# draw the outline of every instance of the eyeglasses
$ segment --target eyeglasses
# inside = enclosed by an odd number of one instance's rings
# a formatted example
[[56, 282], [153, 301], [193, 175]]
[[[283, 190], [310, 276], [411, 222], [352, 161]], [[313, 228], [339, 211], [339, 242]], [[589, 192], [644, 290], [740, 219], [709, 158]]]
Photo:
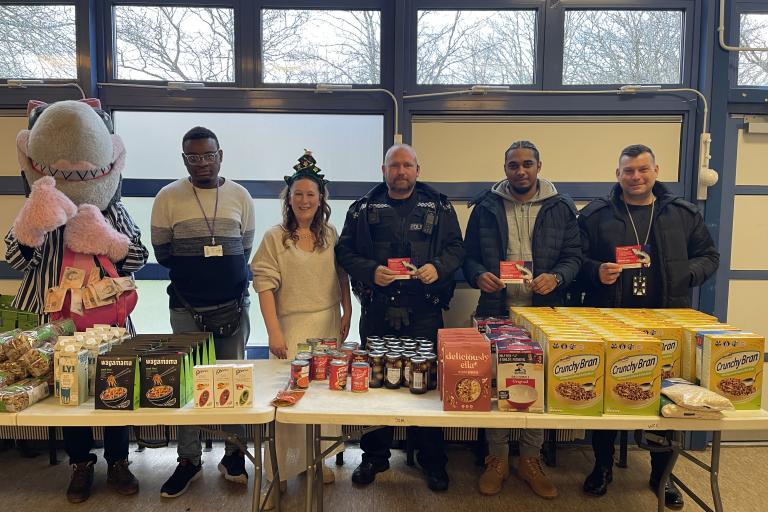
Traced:
[[183, 156], [186, 162], [190, 164], [197, 164], [203, 162], [213, 162], [217, 159], [219, 152], [219, 151], [201, 154], [190, 154], [182, 153]]

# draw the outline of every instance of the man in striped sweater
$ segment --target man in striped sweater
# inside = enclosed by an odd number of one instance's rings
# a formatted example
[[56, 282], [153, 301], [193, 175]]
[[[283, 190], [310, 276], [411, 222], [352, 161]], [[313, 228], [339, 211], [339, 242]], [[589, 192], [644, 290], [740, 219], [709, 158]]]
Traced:
[[[247, 291], [250, 278], [248, 266], [254, 237], [255, 221], [252, 198], [245, 188], [231, 180], [218, 176], [224, 154], [214, 133], [206, 128], [194, 127], [185, 134], [182, 141], [182, 158], [189, 175], [165, 186], [158, 194], [153, 205], [151, 221], [152, 243], [158, 263], [168, 268], [171, 284], [168, 288], [171, 326], [174, 332], [200, 331], [203, 327], [195, 320], [194, 315], [220, 311], [233, 311], [236, 315], [239, 306], [239, 328], [230, 333], [213, 333], [217, 359], [242, 360], [250, 331]], [[160, 492], [162, 497], [177, 497], [186, 491], [190, 483], [201, 476], [201, 444], [199, 427], [181, 425], [178, 429], [178, 465], [171, 477], [163, 485]], [[227, 480], [247, 485], [244, 454], [235, 443], [225, 441], [225, 454], [217, 467]], [[241, 424], [223, 427], [244, 442], [245, 429]]]
[[[42, 321], [48, 321], [44, 311], [46, 289], [58, 286], [65, 247], [76, 253], [107, 256], [114, 264], [119, 276], [129, 276], [145, 265], [148, 254], [140, 239], [141, 233], [120, 201], [120, 173], [124, 164], [125, 152], [122, 141], [114, 133], [109, 115], [101, 109], [98, 100], [60, 102], [50, 105], [31, 101], [28, 109], [30, 129], [21, 131], [17, 138], [18, 156], [24, 178], [31, 187], [31, 192], [5, 239], [7, 248], [6, 259], [11, 267], [24, 273], [20, 288], [13, 302], [14, 307], [40, 314]], [[75, 503], [88, 499], [93, 479], [96, 456], [90, 452], [94, 444], [91, 427], [67, 427], [62, 429], [66, 449], [73, 471], [67, 494], [68, 501]], [[122, 494], [135, 494], [139, 488], [138, 482], [128, 468], [128, 426], [104, 428], [104, 456], [108, 464], [108, 483]]]

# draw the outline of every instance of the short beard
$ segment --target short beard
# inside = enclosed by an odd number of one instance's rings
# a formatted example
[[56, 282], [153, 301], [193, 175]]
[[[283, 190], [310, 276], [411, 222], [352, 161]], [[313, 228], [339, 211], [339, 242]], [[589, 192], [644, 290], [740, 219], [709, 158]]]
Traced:
[[522, 187], [517, 187], [513, 185], [510, 184], [510, 186], [514, 192], [520, 195], [523, 195], [527, 193], [532, 189], [534, 185], [530, 185], [530, 186], [524, 188]]

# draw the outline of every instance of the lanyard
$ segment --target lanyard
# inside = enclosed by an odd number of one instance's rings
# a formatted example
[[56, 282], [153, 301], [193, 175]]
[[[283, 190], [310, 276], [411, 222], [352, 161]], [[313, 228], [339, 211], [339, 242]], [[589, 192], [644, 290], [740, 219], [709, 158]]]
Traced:
[[[640, 245], [640, 241], [638, 233], [636, 227], [629, 209], [626, 202], [624, 202], [626, 210], [634, 232], [637, 243], [637, 245]], [[655, 205], [655, 198], [652, 203], [652, 207], [650, 217], [648, 229], [645, 239], [644, 244], [647, 245], [649, 238], [653, 221], [653, 217]]]
[[215, 207], [213, 217], [210, 223], [201, 202], [197, 194], [195, 187], [193, 183], [193, 191], [196, 200], [201, 211], [211, 236], [211, 246], [215, 246], [215, 238], [214, 233], [219, 201], [219, 181], [217, 178]]

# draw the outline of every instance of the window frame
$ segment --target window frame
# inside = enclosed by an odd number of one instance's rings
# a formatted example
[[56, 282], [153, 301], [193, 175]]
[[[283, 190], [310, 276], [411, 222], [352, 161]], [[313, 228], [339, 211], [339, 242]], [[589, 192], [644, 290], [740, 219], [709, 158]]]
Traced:
[[[738, 82], [738, 72], [740, 52], [730, 52], [729, 57], [729, 101], [738, 103], [751, 102], [764, 103], [768, 95], [768, 83], [763, 86], [752, 85], [740, 86]], [[768, 4], [751, 0], [736, 2], [730, 11], [726, 8], [725, 33], [725, 40], [730, 44], [739, 46], [741, 36], [740, 25], [742, 14], [757, 14], [768, 15]], [[719, 51], [719, 43], [716, 43]]]

